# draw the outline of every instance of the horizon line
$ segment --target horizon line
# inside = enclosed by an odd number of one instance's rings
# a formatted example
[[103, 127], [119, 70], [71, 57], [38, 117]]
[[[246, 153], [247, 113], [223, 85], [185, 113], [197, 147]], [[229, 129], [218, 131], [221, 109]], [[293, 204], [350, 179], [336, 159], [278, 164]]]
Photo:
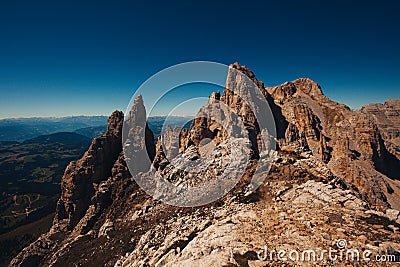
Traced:
[[[67, 115], [63, 116], [43, 116], [23, 117], [9, 117], [1, 118], [0, 116], [0, 121], [7, 120], [29, 119], [60, 119], [64, 118], [83, 117], [105, 117], [109, 118], [111, 116], [109, 115]], [[189, 117], [196, 116], [196, 114], [190, 115], [191, 114], [175, 115], [169, 115], [169, 116], [166, 114], [155, 114], [157, 115], [153, 115], [149, 116], [149, 118], [156, 117]]]

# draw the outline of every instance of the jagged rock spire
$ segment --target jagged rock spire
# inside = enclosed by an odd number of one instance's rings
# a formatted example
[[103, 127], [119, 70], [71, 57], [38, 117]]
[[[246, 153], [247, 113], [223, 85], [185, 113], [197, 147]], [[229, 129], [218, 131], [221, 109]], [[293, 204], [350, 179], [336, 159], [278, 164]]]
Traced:
[[70, 229], [73, 229], [86, 212], [91, 202], [91, 198], [94, 194], [93, 183], [99, 183], [107, 179], [111, 173], [111, 168], [122, 150], [121, 142], [122, 138], [123, 112], [119, 111], [114, 111], [108, 120], [107, 132], [102, 136], [94, 138], [89, 148], [82, 158], [76, 161], [72, 161], [67, 167], [61, 181], [62, 193], [57, 205], [57, 210], [55, 220], [57, 222], [65, 221]]
[[124, 116], [123, 112], [117, 110], [113, 112], [109, 118], [107, 124], [107, 130], [105, 134], [106, 135], [112, 135], [116, 136], [121, 137], [122, 131], [121, 133], [123, 124]]

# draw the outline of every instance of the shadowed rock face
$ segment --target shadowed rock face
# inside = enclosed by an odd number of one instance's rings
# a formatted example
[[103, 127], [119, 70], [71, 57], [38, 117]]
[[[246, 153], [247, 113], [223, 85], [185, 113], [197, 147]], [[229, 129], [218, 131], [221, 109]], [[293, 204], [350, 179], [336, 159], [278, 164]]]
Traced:
[[81, 159], [70, 163], [66, 169], [61, 183], [62, 193], [60, 200], [58, 201], [55, 222], [66, 220], [69, 228], [73, 229], [85, 214], [91, 202], [91, 198], [95, 195], [96, 190], [93, 184], [98, 184], [111, 176], [111, 168], [118, 157], [122, 150], [121, 142], [122, 135], [123, 113], [115, 110], [108, 120], [108, 127], [106, 132], [103, 136], [94, 138], [88, 150]]
[[[399, 155], [399, 99], [366, 106], [358, 111], [352, 111], [345, 105], [332, 101], [324, 96], [320, 86], [309, 78], [303, 78], [274, 87], [267, 87], [246, 67], [234, 62], [230, 67], [248, 77], [269, 103], [276, 125], [278, 148], [277, 154], [272, 160], [272, 166], [267, 178], [256, 192], [248, 192], [247, 185], [259, 157], [259, 127], [248, 105], [229, 88], [242, 89], [242, 81], [233, 71], [228, 73], [226, 87], [223, 93], [214, 93], [198, 114], [206, 116], [194, 120], [189, 130], [168, 127], [155, 145], [154, 138], [145, 121], [146, 113], [142, 97], [138, 95], [125, 123], [122, 112], [115, 111], [110, 117], [106, 134], [93, 140], [92, 145], [81, 159], [68, 165], [62, 181], [62, 191], [52, 229], [13, 258], [12, 265], [68, 265], [147, 266], [258, 266], [256, 253], [266, 245], [271, 249], [285, 247], [292, 250], [291, 243], [304, 248], [326, 249], [333, 246], [337, 238], [345, 238], [355, 248], [367, 248], [376, 251], [399, 251], [400, 206]], [[154, 169], [166, 179], [175, 183], [201, 184], [204, 180], [219, 177], [226, 167], [228, 134], [219, 123], [206, 117], [222, 118], [229, 116], [218, 105], [206, 106], [219, 101], [233, 110], [244, 123], [253, 156], [238, 184], [225, 196], [217, 201], [197, 208], [177, 208], [154, 200], [138, 187], [133, 177], [150, 178], [149, 166], [144, 163], [129, 171], [125, 159], [141, 162], [144, 157], [152, 159]], [[196, 176], [175, 169], [174, 165], [212, 155], [213, 168]], [[123, 144], [129, 147], [126, 154], [122, 154], [122, 123], [130, 124], [130, 132], [123, 133], [131, 138]], [[214, 141], [204, 145], [202, 141], [207, 138]]]
[[134, 100], [134, 103], [129, 114], [127, 120], [123, 123], [127, 124], [124, 130], [129, 132], [125, 132], [124, 146], [126, 159], [131, 168], [129, 168], [133, 176], [140, 172], [145, 172], [149, 170], [151, 162], [153, 161], [155, 154], [154, 137], [152, 132], [149, 128], [146, 121], [147, 120], [146, 111], [143, 102], [142, 96], [138, 95]]

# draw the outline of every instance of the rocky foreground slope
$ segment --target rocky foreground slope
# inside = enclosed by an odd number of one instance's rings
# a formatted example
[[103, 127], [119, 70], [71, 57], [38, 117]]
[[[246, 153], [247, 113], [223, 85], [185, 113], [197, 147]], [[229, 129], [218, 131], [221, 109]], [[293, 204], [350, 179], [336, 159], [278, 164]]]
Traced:
[[[202, 118], [194, 120], [189, 130], [167, 128], [166, 133], [154, 145], [151, 130], [139, 126], [146, 113], [141, 97], [137, 98], [127, 121], [133, 128], [127, 135], [134, 137], [144, 133], [147, 145], [146, 152], [153, 161], [152, 171], [142, 167], [128, 171], [124, 157], [140, 161], [144, 148], [133, 138], [123, 145], [133, 148], [124, 156], [122, 149], [122, 137], [123, 113], [116, 111], [109, 117], [107, 133], [95, 139], [83, 157], [67, 167], [62, 182], [62, 195], [59, 201], [52, 228], [13, 259], [10, 265], [64, 266], [68, 265], [111, 266], [274, 266], [279, 264], [296, 265], [382, 265], [376, 261], [375, 255], [395, 255], [399, 261], [400, 243], [400, 215], [399, 110], [400, 100], [391, 100], [382, 105], [369, 105], [356, 112], [325, 97], [319, 85], [310, 79], [300, 79], [274, 87], [267, 87], [246, 67], [236, 63], [230, 66], [227, 82], [229, 86], [240, 87], [242, 80], [232, 73], [236, 70], [250, 78], [269, 103], [275, 120], [277, 136], [277, 151], [268, 162], [270, 171], [264, 173], [266, 179], [256, 191], [249, 190], [248, 183], [254, 171], [254, 166], [263, 158], [260, 154], [260, 131], [247, 104], [226, 88], [222, 94], [214, 93], [209, 101], [217, 100], [232, 108], [245, 123], [248, 139], [243, 141], [250, 146], [251, 158], [239, 183], [224, 197], [209, 204], [193, 208], [177, 208], [153, 199], [138, 186], [133, 177], [147, 178], [154, 171], [173, 183], [183, 185], [202, 184], [205, 180], [219, 178], [226, 165], [227, 147], [232, 147], [226, 134], [214, 121]], [[320, 255], [313, 261], [301, 260], [301, 251], [311, 249], [318, 252], [330, 249], [348, 248], [372, 252], [371, 261], [359, 261], [343, 258], [333, 260]], [[195, 177], [176, 168], [184, 160], [196, 161], [203, 157], [212, 157], [212, 169], [207, 169]], [[271, 257], [262, 257], [266, 250], [296, 250], [300, 252], [299, 261], [295, 256], [282, 262], [273, 252]], [[205, 137], [214, 140], [214, 147], [200, 144]], [[171, 142], [173, 134], [179, 136], [179, 144]], [[221, 117], [218, 110], [202, 110]]]

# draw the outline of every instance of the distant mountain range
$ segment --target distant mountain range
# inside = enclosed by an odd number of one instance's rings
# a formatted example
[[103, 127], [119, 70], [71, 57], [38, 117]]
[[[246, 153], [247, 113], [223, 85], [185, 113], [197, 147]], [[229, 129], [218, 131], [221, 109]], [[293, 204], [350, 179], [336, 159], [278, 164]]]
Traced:
[[[47, 135], [59, 132], [73, 132], [87, 137], [92, 138], [102, 135], [106, 130], [108, 116], [73, 116], [71, 117], [65, 117], [55, 118], [49, 117], [27, 118], [18, 118], [4, 119], [0, 120], [0, 142], [4, 144], [4, 141], [14, 141], [21, 142], [43, 135]], [[156, 139], [162, 130], [162, 129], [166, 116], [155, 116], [148, 118], [149, 127], [153, 132]], [[172, 126], [178, 125], [182, 126], [186, 124], [185, 128], [190, 127], [186, 123], [192, 119], [188, 116], [169, 116], [167, 123]]]
[[76, 130], [73, 132], [87, 137], [91, 139], [95, 137], [100, 136], [104, 133], [105, 133], [107, 126], [106, 124], [103, 125], [90, 127], [82, 128]]
[[[22, 141], [42, 135], [50, 134], [58, 132], [71, 132], [90, 127], [97, 127], [102, 126], [106, 127], [108, 116], [70, 116], [72, 117], [48, 118], [16, 118], [0, 120], [0, 141]], [[87, 131], [83, 130], [81, 131], [85, 133]]]

